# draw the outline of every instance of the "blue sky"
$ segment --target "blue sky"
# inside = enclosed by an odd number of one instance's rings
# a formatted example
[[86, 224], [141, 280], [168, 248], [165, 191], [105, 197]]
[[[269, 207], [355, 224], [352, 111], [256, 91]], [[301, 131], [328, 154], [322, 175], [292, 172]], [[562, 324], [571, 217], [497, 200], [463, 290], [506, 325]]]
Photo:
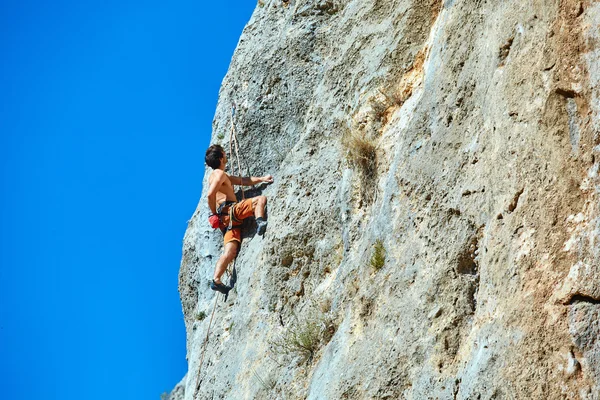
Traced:
[[0, 392], [3, 399], [20, 400], [159, 399], [161, 393], [170, 390], [186, 373], [184, 325], [177, 287], [183, 234], [200, 196], [204, 152], [209, 143], [218, 90], [242, 30], [257, 2], [253, 1], [204, 2], [196, 1], [56, 1], [1, 2], [0, 8]]

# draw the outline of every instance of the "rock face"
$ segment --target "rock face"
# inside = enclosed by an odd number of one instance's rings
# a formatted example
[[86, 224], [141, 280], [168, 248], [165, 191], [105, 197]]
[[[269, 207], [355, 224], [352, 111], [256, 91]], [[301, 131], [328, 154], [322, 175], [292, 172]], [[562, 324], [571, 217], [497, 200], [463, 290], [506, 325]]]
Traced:
[[588, 0], [260, 0], [242, 36], [222, 86], [214, 123], [213, 142], [229, 147], [232, 102], [236, 105], [235, 123], [245, 175], [274, 174], [275, 183], [245, 193], [267, 195], [269, 228], [264, 238], [256, 236], [250, 223], [237, 263], [237, 285], [227, 301], [218, 300], [201, 370], [199, 366], [216, 295], [208, 287], [223, 238], [207, 224], [206, 188], [185, 234], [180, 275], [180, 291], [186, 324], [189, 372], [170, 397], [182, 399], [600, 399], [600, 2]]

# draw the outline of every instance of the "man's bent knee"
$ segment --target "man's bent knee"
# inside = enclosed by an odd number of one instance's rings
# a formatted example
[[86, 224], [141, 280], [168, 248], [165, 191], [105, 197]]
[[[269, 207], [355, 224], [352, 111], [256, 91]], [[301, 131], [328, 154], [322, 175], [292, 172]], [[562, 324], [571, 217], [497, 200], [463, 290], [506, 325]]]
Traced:
[[238, 249], [238, 245], [239, 245], [237, 241], [231, 241], [233, 242], [228, 242], [225, 246], [223, 255], [230, 261], [234, 259], [237, 255]]
[[260, 196], [259, 196], [252, 198], [252, 206], [254, 210], [257, 206], [261, 207], [266, 205], [267, 200], [266, 196], [262, 195]]

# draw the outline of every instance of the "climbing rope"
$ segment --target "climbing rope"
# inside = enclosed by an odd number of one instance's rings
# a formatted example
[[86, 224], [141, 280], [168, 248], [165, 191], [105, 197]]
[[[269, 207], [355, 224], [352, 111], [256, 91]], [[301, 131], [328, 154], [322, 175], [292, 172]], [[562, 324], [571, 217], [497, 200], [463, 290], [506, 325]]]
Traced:
[[[233, 159], [233, 150], [234, 148], [237, 161], [239, 177], [243, 179], [242, 171], [239, 152], [239, 144], [235, 128], [234, 120], [236, 107], [235, 108], [235, 103], [232, 103], [231, 126], [229, 149], [230, 158]], [[220, 296], [216, 295], [205, 339], [201, 356], [200, 363], [196, 377], [196, 385], [193, 398], [196, 399], [199, 391], [201, 382], [200, 377], [204, 358], [208, 343], [212, 323], [216, 309], [216, 305], [219, 297]], [[233, 264], [233, 268], [230, 272], [228, 265], [227, 271], [228, 275], [234, 280], [235, 267], [237, 259], [237, 253]], [[241, 184], [242, 198], [245, 199], [245, 195], [243, 186]], [[236, 167], [232, 166], [232, 171]], [[224, 299], [227, 299], [226, 294]]]
[[[242, 170], [241, 165], [239, 153], [239, 144], [235, 128], [234, 120], [236, 108], [235, 103], [232, 103], [231, 124], [230, 138], [229, 142], [230, 154], [230, 158], [234, 157], [233, 156], [233, 152], [232, 148], [235, 149], [238, 168], [238, 173], [241, 179], [243, 180]], [[245, 199], [244, 187], [241, 184], [242, 199]], [[232, 170], [236, 167], [232, 166]]]
[[216, 308], [217, 301], [219, 296], [216, 294], [213, 309], [209, 323], [204, 343], [198, 371], [196, 378], [196, 386], [194, 395], [194, 399], [195, 399], [199, 391], [201, 381], [200, 380], [200, 376], [202, 368], [203, 362], [204, 357], [208, 342], [211, 327]]
[[[217, 301], [219, 297], [218, 294], [216, 294], [212, 312], [203, 346], [200, 362], [196, 379], [197, 384], [196, 385], [195, 392], [193, 398], [195, 399], [198, 393], [200, 386], [200, 377], [204, 358], [208, 343], [211, 328], [216, 308]], [[233, 286], [232, 282], [234, 283], [236, 279], [235, 275], [235, 269], [237, 258], [233, 261], [233, 266], [231, 270], [228, 268], [226, 271], [230, 279], [230, 285]], [[227, 299], [227, 295], [224, 295], [225, 299]]]

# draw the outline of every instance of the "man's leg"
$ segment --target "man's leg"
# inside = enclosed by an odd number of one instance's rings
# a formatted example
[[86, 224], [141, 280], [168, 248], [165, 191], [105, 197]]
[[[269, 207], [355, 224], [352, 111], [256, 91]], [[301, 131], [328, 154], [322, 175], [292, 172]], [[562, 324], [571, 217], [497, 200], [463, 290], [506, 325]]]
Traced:
[[214, 275], [214, 280], [217, 285], [222, 283], [220, 279], [224, 273], [231, 261], [233, 261], [237, 255], [238, 250], [240, 243], [236, 241], [231, 241], [226, 243], [224, 247], [224, 251], [222, 255], [217, 262]]
[[260, 237], [265, 233], [267, 226], [267, 222], [265, 218], [265, 209], [267, 201], [266, 196], [258, 196], [252, 199], [252, 206], [254, 214], [256, 218], [257, 226], [257, 233]]
[[256, 218], [262, 218], [264, 219], [267, 200], [266, 196], [261, 196], [263, 195], [252, 198], [252, 207], [254, 214]]

